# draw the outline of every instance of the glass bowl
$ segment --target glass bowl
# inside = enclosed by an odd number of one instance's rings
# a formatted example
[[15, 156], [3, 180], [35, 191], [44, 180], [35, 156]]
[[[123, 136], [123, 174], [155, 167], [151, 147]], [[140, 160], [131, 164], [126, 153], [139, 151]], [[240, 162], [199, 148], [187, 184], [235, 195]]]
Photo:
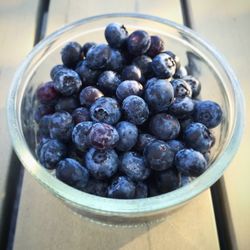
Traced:
[[[240, 86], [233, 72], [226, 61], [213, 47], [203, 40], [194, 32], [188, 28], [167, 20], [152, 16], [137, 14], [122, 13], [120, 14], [111, 14], [92, 17], [80, 20], [64, 27], [55, 32], [36, 45], [23, 62], [16, 73], [11, 86], [7, 107], [9, 128], [15, 150], [25, 168], [46, 188], [54, 195], [80, 214], [91, 219], [107, 224], [136, 224], [161, 218], [174, 209], [182, 205], [208, 188], [220, 178], [238, 149], [243, 129], [244, 119], [244, 106]], [[130, 200], [121, 200], [98, 197], [77, 190], [58, 180], [37, 161], [35, 153], [35, 137], [36, 125], [33, 118], [36, 104], [34, 95], [39, 84], [49, 80], [49, 73], [52, 66], [60, 63], [60, 50], [68, 41], [75, 40], [82, 44], [88, 41], [105, 42], [103, 32], [106, 25], [112, 22], [118, 22], [124, 24], [130, 32], [137, 29], [144, 29], [152, 35], [158, 35], [165, 40], [166, 49], [174, 51], [180, 58], [183, 65], [187, 66], [190, 72], [202, 82], [202, 99], [210, 99], [219, 103], [224, 111], [224, 119], [221, 125], [214, 130], [216, 137], [216, 144], [213, 148], [211, 165], [207, 171], [189, 184], [174, 191], [154, 197]]]

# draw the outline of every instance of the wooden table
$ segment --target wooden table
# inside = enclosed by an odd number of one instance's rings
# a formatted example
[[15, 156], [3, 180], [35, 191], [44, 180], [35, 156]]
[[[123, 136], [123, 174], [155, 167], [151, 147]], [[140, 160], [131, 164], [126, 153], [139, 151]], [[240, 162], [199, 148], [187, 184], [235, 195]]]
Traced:
[[[248, 180], [250, 172], [246, 155], [250, 145], [250, 121], [248, 116], [246, 123], [246, 131], [239, 152], [224, 176], [216, 186], [212, 188], [213, 200], [209, 189], [188, 204], [171, 215], [163, 222], [155, 226], [147, 225], [137, 228], [112, 228], [100, 226], [89, 222], [74, 214], [60, 202], [45, 190], [25, 171], [21, 188], [20, 202], [18, 202], [19, 193], [16, 187], [21, 175], [20, 165], [11, 152], [10, 140], [8, 135], [5, 114], [5, 102], [10, 82], [17, 66], [36, 42], [43, 37], [69, 22], [85, 17], [99, 14], [115, 12], [135, 12], [151, 14], [189, 25], [214, 44], [229, 61], [234, 69], [240, 81], [246, 97], [246, 107], [250, 106], [250, 89], [247, 76], [247, 72], [250, 61], [250, 53], [248, 47], [250, 43], [250, 37], [248, 25], [250, 20], [250, 4], [246, 0], [234, 1], [198, 1], [158, 0], [154, 1], [146, 0], [91, 0], [49, 0], [41, 1], [31, 0], [10, 0], [0, 2], [0, 47], [1, 51], [0, 62], [0, 137], [2, 141], [0, 148], [1, 157], [0, 196], [0, 250], [8, 245], [8, 249], [25, 250], [60, 249], [112, 249], [152, 249], [156, 250], [169, 249], [249, 249], [250, 237], [249, 226], [250, 199], [248, 193], [250, 186]], [[15, 221], [15, 212], [19, 212]]]

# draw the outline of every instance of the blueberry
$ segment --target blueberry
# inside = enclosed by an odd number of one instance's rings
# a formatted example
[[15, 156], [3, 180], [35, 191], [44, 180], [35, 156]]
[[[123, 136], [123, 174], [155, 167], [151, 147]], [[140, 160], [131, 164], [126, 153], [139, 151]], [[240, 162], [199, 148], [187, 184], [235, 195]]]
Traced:
[[90, 119], [90, 113], [88, 109], [83, 107], [80, 107], [76, 109], [72, 112], [72, 117], [75, 124], [77, 124], [85, 121], [89, 121]]
[[95, 195], [103, 197], [106, 197], [107, 195], [108, 182], [100, 180], [97, 180], [93, 178], [89, 178], [89, 180], [86, 187], [82, 190], [85, 192]]
[[50, 105], [40, 104], [35, 111], [34, 116], [35, 121], [36, 121], [38, 124], [40, 120], [44, 115], [48, 115], [53, 113], [54, 111], [54, 106]]
[[88, 86], [84, 88], [83, 88], [81, 92], [80, 93], [79, 97], [81, 105], [88, 107], [89, 107], [98, 99], [103, 96], [103, 93], [98, 89], [92, 86]]
[[165, 140], [169, 140], [177, 138], [180, 132], [180, 125], [178, 120], [174, 117], [168, 114], [164, 113], [159, 113], [151, 118], [150, 125], [150, 129], [154, 136], [155, 135], [158, 139]]
[[99, 76], [101, 72], [100, 70], [96, 70], [90, 69], [86, 62], [87, 61], [82, 61], [78, 67], [77, 66], [76, 71], [80, 77], [83, 84], [84, 85], [92, 85], [96, 83]]
[[66, 158], [66, 159], [60, 161], [56, 170], [56, 177], [63, 182], [73, 187], [81, 190], [82, 189], [86, 186], [89, 178], [89, 174], [87, 169], [81, 165], [78, 161], [75, 160], [70, 158]]
[[63, 72], [61, 71], [68, 69], [63, 65], [55, 65], [51, 70], [50, 72], [50, 76], [53, 81], [54, 81], [54, 80], [56, 76], [59, 72]]
[[118, 49], [122, 47], [126, 41], [126, 39], [128, 35], [128, 33], [126, 29], [123, 25], [116, 23], [111, 23], [105, 27], [105, 37], [109, 45], [113, 48], [114, 48]]
[[94, 123], [90, 121], [86, 121], [80, 123], [75, 126], [72, 132], [72, 140], [74, 144], [77, 149], [84, 152], [88, 147], [89, 146], [88, 139], [88, 134], [93, 124]]
[[147, 52], [149, 48], [151, 43], [151, 39], [147, 32], [142, 30], [137, 30], [135, 31], [129, 35], [127, 42], [127, 47], [130, 54], [135, 55], [141, 55]]
[[175, 164], [179, 172], [184, 175], [190, 176], [194, 176], [196, 177], [202, 174], [207, 168], [207, 163], [203, 155], [199, 152], [192, 149], [183, 149], [178, 152], [175, 157]]
[[46, 104], [50, 104], [55, 102], [59, 96], [59, 94], [54, 87], [54, 83], [52, 82], [48, 82], [39, 86], [36, 92], [37, 100], [41, 103]]
[[47, 137], [48, 139], [49, 135], [49, 125], [51, 117], [51, 115], [44, 115], [40, 120], [38, 124], [38, 130], [41, 136], [42, 135], [43, 137]]
[[52, 115], [50, 120], [49, 127], [50, 133], [50, 137], [54, 139], [58, 139], [63, 141], [67, 141], [71, 138], [71, 134], [74, 126], [72, 117], [68, 112], [62, 111], [61, 112], [57, 112]]
[[121, 161], [120, 167], [120, 171], [122, 172], [132, 180], [136, 181], [140, 181], [144, 180], [148, 178], [150, 174], [150, 169], [147, 167], [143, 157], [138, 154], [134, 152], [127, 152], [123, 154]]
[[116, 73], [113, 71], [104, 71], [99, 77], [97, 82], [97, 86], [106, 93], [111, 95], [115, 94], [117, 88], [121, 82], [120, 76]]
[[157, 55], [157, 56], [153, 58], [152, 63], [152, 68], [157, 77], [162, 78], [168, 78], [172, 77], [175, 73], [176, 69], [176, 64], [173, 58], [169, 55], [165, 53], [161, 53]]
[[221, 123], [222, 119], [222, 111], [220, 106], [216, 102], [210, 101], [200, 101], [195, 104], [194, 112], [193, 116], [195, 121], [203, 124], [207, 127], [209, 128], [213, 128], [217, 126]]
[[188, 97], [184, 97], [184, 98], [177, 97], [174, 101], [170, 106], [168, 111], [174, 116], [175, 116], [180, 119], [183, 119], [187, 117], [191, 116], [194, 110], [194, 103], [192, 99]]
[[135, 148], [135, 149], [140, 152], [143, 152], [145, 147], [150, 143], [155, 140], [157, 139], [153, 136], [147, 133], [140, 133], [138, 137], [137, 142]]
[[107, 66], [108, 69], [113, 71], [118, 72], [122, 71], [122, 70], [125, 65], [125, 58], [123, 54], [121, 54], [121, 52], [117, 50], [111, 49], [111, 54], [110, 59]]
[[116, 125], [116, 129], [119, 135], [119, 140], [116, 146], [116, 150], [117, 149], [120, 151], [127, 151], [131, 149], [135, 144], [137, 140], [138, 135], [138, 131], [137, 127], [133, 124], [129, 122], [125, 121], [121, 121]]
[[164, 41], [158, 36], [151, 36], [150, 39], [151, 39], [151, 43], [148, 52], [147, 50], [147, 55], [151, 57], [152, 58], [154, 57], [164, 50]]
[[143, 81], [142, 76], [141, 70], [136, 66], [134, 65], [129, 65], [125, 67], [122, 72], [122, 79], [125, 80], [134, 80], [140, 82], [142, 82]]
[[69, 68], [74, 68], [78, 62], [82, 59], [81, 50], [81, 46], [79, 43], [75, 42], [69, 42], [61, 51], [61, 58], [64, 65]]
[[78, 92], [80, 89], [82, 85], [81, 79], [80, 78], [78, 74], [74, 71], [70, 69], [64, 69], [60, 71], [55, 75], [54, 82], [54, 86], [57, 91], [66, 96], [69, 96]]
[[169, 168], [173, 166], [174, 158], [175, 154], [174, 153], [170, 147], [166, 142], [158, 140], [154, 140], [154, 141], [150, 143], [145, 147], [144, 152], [144, 156], [146, 160], [146, 161], [153, 170], [161, 171]]
[[138, 96], [134, 95], [130, 95], [123, 100], [122, 107], [126, 117], [128, 121], [133, 123], [137, 125], [139, 125], [145, 122], [148, 118], [149, 114], [149, 110], [147, 105], [143, 99]]
[[186, 96], [191, 98], [192, 96], [192, 90], [190, 86], [185, 80], [181, 79], [175, 79], [171, 81], [171, 83], [174, 89], [174, 96], [177, 97], [182, 97], [182, 98], [186, 97]]
[[96, 46], [96, 43], [92, 42], [89, 42], [85, 43], [82, 47], [82, 51], [81, 49], [82, 55], [86, 56], [88, 51], [91, 47]]
[[169, 192], [179, 188], [180, 182], [180, 178], [177, 171], [173, 168], [172, 168], [170, 169], [169, 169], [162, 171], [155, 172], [154, 178], [155, 178], [156, 185], [158, 190], [161, 194]]
[[136, 95], [141, 96], [143, 92], [143, 86], [138, 82], [134, 80], [126, 80], [122, 82], [121, 82], [117, 88], [116, 93], [117, 98], [122, 101], [123, 100], [127, 97], [131, 95]]
[[152, 78], [147, 83], [145, 91], [145, 100], [149, 106], [152, 110], [157, 112], [166, 111], [171, 103], [173, 102], [174, 98], [174, 90], [172, 86], [168, 80], [167, 80]]
[[118, 103], [115, 99], [107, 97], [102, 97], [98, 99], [91, 105], [90, 112], [92, 120], [98, 122], [104, 122], [112, 125], [118, 122], [121, 116], [121, 113], [120, 108]]
[[66, 149], [65, 145], [60, 142], [61, 141], [50, 139], [43, 141], [40, 142], [40, 145], [38, 145], [37, 155], [40, 162], [45, 168], [49, 169], [53, 169], [57, 167], [57, 163], [61, 160], [66, 156]]
[[88, 65], [91, 69], [105, 69], [107, 66], [110, 60], [111, 54], [111, 50], [109, 46], [105, 44], [97, 44], [99, 45], [93, 46], [88, 50], [86, 57], [86, 61]]
[[172, 57], [175, 62], [176, 66], [176, 69], [179, 69], [181, 66], [180, 58], [175, 54], [171, 51], [166, 51], [163, 53], [165, 53]]
[[176, 71], [173, 77], [176, 79], [180, 79], [186, 77], [188, 74], [186, 68], [182, 66], [179, 67], [181, 68], [176, 69]]
[[205, 152], [209, 150], [214, 144], [215, 140], [215, 138], [213, 135], [206, 126], [200, 123], [192, 123], [188, 126], [187, 126], [183, 133], [183, 138], [188, 146], [189, 146], [196, 150], [201, 152]]
[[184, 80], [189, 84], [192, 90], [192, 98], [193, 98], [197, 97], [200, 93], [201, 89], [201, 85], [200, 82], [194, 77], [189, 75], [187, 76], [186, 76], [182, 79]]
[[95, 147], [97, 149], [103, 150], [113, 148], [119, 140], [119, 135], [116, 129], [110, 125], [105, 123], [95, 123], [90, 130], [89, 134], [88, 135], [88, 140], [91, 146]]
[[126, 199], [133, 199], [135, 195], [135, 185], [129, 178], [124, 176], [121, 176], [114, 179], [111, 184], [108, 188], [108, 196], [109, 198]]
[[133, 197], [137, 199], [140, 198], [147, 198], [148, 196], [148, 187], [145, 183], [141, 182], [138, 182], [136, 185], [135, 193], [135, 197]]
[[100, 180], [104, 180], [109, 178], [113, 176], [117, 171], [119, 162], [119, 160], [118, 156], [114, 150], [112, 150], [100, 151], [94, 148], [90, 148], [88, 152], [87, 151], [85, 159], [86, 163], [86, 166], [90, 173], [93, 177]]
[[168, 140], [167, 142], [170, 147], [175, 154], [179, 151], [185, 148], [185, 143], [179, 140], [175, 140], [177, 139], [173, 140]]
[[152, 60], [151, 58], [145, 55], [142, 55], [137, 57], [133, 60], [133, 64], [137, 66], [141, 71], [141, 72], [144, 76], [145, 77], [147, 78], [152, 76], [153, 74], [152, 65], [151, 67]]
[[66, 111], [70, 113], [78, 107], [79, 107], [79, 102], [75, 97], [71, 96], [72, 97], [62, 97], [59, 99], [58, 100], [55, 106], [55, 111]]

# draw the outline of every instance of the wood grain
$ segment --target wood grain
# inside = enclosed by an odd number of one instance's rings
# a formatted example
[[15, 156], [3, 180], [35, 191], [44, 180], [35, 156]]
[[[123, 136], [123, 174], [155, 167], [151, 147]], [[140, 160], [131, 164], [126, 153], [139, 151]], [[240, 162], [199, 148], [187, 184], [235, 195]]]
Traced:
[[[120, 249], [126, 250], [133, 249], [148, 249], [152, 250], [173, 249], [219, 249], [212, 204], [209, 190], [205, 192], [185, 206], [169, 216], [164, 222], [153, 226], [147, 225], [143, 227], [135, 228], [115, 228], [105, 227], [91, 223], [74, 214], [60, 202], [40, 186], [26, 173], [24, 179], [21, 201], [16, 232], [15, 245], [14, 249], [18, 250], [27, 249], [63, 249], [103, 249], [111, 250]], [[179, 1], [173, 0], [166, 1], [160, 0], [153, 2], [149, 0], [131, 1], [133, 0], [122, 1], [110, 0], [105, 2], [100, 0], [84, 1], [70, 0], [67, 1], [51, 0], [49, 11], [47, 33], [50, 33], [59, 27], [67, 23], [84, 17], [111, 12], [127, 12], [136, 11], [169, 18], [177, 22], [182, 23], [182, 16]]]
[[250, 145], [250, 118], [248, 110], [250, 106], [250, 91], [249, 76], [250, 54], [249, 46], [250, 42], [250, 31], [249, 27], [250, 19], [250, 5], [249, 1], [242, 0], [236, 1], [231, 0], [226, 2], [213, 0], [207, 1], [192, 0], [191, 3], [192, 16], [194, 29], [196, 30], [215, 46], [226, 58], [234, 70], [239, 80], [245, 96], [246, 107], [246, 111], [245, 129], [242, 142], [238, 152], [235, 158], [226, 171], [224, 176], [225, 190], [226, 193], [225, 202], [228, 202], [229, 216], [231, 216], [232, 224], [231, 232], [234, 237], [233, 241], [235, 249], [245, 250], [249, 249], [250, 237], [249, 229], [250, 225], [250, 219], [249, 215], [250, 207], [250, 198], [249, 194], [250, 186], [249, 178], [250, 174], [249, 161], [248, 157]]
[[0, 171], [0, 226], [3, 220], [2, 215], [4, 204], [4, 200], [7, 194], [6, 192], [7, 178], [10, 170], [10, 159], [12, 150], [11, 143], [8, 131], [6, 112], [6, 106], [9, 87], [16, 69], [20, 62], [24, 59], [26, 54], [30, 51], [33, 46], [35, 30], [37, 9], [38, 7], [38, 1], [26, 0], [12, 0], [8, 1], [0, 1], [0, 49], [1, 51], [0, 60], [0, 135], [1, 140], [0, 147], [1, 162]]

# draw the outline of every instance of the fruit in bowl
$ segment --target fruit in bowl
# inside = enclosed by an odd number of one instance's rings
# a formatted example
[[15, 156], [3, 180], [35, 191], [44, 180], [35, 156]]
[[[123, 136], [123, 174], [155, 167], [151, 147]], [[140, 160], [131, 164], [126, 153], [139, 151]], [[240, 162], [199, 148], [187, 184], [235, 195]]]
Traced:
[[[130, 34], [124, 25], [117, 23], [111, 23], [106, 26], [104, 34], [108, 44], [90, 41], [82, 45], [75, 41], [68, 42], [61, 50], [61, 58], [62, 64], [56, 65], [52, 68], [50, 73], [51, 79], [39, 87], [36, 94], [39, 105], [35, 116], [38, 124], [37, 137], [37, 158], [46, 169], [55, 169], [57, 178], [63, 182], [79, 190], [104, 197], [120, 199], [128, 199], [145, 198], [172, 191], [180, 187], [204, 173], [209, 166], [209, 153], [216, 140], [211, 129], [218, 126], [223, 118], [222, 110], [219, 104], [210, 100], [203, 100], [199, 98], [202, 87], [200, 81], [189, 73], [182, 64], [180, 58], [174, 51], [166, 50], [163, 40], [158, 36], [151, 36], [146, 30], [136, 30]], [[49, 106], [48, 111], [38, 115], [41, 105]], [[189, 124], [183, 128], [181, 124], [188, 118]], [[150, 192], [152, 186], [156, 187], [156, 192]], [[102, 192], [97, 188], [102, 184]], [[187, 182], [180, 181], [186, 177]], [[120, 68], [114, 68], [118, 63]]]
[[[236, 152], [240, 142], [244, 120], [243, 109], [243, 100], [238, 81], [227, 63], [214, 48], [189, 29], [165, 19], [139, 14], [109, 14], [80, 20], [61, 29], [50, 35], [38, 44], [25, 59], [16, 74], [11, 87], [8, 102], [8, 117], [10, 132], [15, 150], [27, 171], [53, 195], [59, 198], [68, 206], [82, 215], [106, 224], [135, 224], [161, 218], [174, 209], [179, 207], [209, 187], [222, 176]], [[143, 43], [142, 56], [133, 50], [138, 46], [134, 43], [128, 51], [123, 49], [127, 42], [116, 43], [118, 47], [114, 48], [105, 39], [105, 29], [108, 23], [124, 23], [129, 34], [124, 31], [125, 41], [135, 30], [143, 30], [151, 37], [149, 50], [144, 52], [148, 46], [148, 38]], [[208, 100], [218, 104], [223, 111], [222, 121], [217, 127], [213, 127], [218, 122], [216, 116], [207, 123], [203, 122], [210, 116], [198, 117], [200, 107], [196, 104], [203, 103], [201, 109], [217, 112], [217, 105], [210, 106]], [[100, 50], [105, 52], [98, 61], [87, 63], [86, 56], [92, 47], [91, 58]], [[159, 158], [155, 152], [162, 154], [162, 166], [156, 162], [147, 163], [146, 155]], [[69, 47], [74, 59], [68, 61], [66, 52], [61, 62], [60, 52]], [[190, 158], [200, 160], [195, 168], [190, 168]], [[134, 40], [145, 37], [145, 32], [133, 34]], [[168, 158], [164, 152], [156, 151], [159, 145], [166, 149]], [[138, 172], [134, 173], [134, 164], [138, 162]], [[153, 61], [157, 56], [156, 65], [152, 67]], [[110, 166], [111, 161], [113, 166], [109, 169], [103, 166]], [[41, 163], [37, 160], [40, 153]], [[193, 133], [196, 128], [199, 134]], [[96, 52], [93, 46], [98, 46]]]

